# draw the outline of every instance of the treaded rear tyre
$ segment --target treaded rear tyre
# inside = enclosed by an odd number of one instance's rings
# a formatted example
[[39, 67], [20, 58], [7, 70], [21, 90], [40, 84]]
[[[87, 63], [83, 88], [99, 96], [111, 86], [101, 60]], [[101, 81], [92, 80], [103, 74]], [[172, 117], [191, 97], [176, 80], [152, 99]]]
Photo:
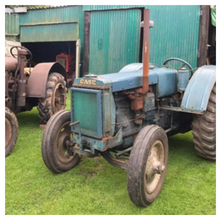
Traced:
[[66, 92], [67, 94], [66, 82], [64, 78], [61, 74], [57, 73], [51, 73], [48, 78], [48, 80], [46, 86], [46, 97], [41, 99], [39, 99], [39, 103], [37, 108], [39, 112], [38, 116], [39, 116], [41, 123], [46, 124], [50, 117], [57, 112], [66, 108]]
[[15, 115], [9, 108], [5, 107], [5, 157], [9, 156], [13, 150], [15, 146], [17, 140], [18, 134], [18, 130], [19, 130], [18, 126], [18, 122], [16, 117]]
[[158, 196], [162, 188], [165, 177], [167, 167], [168, 153], [168, 143], [167, 136], [164, 130], [160, 127], [156, 125], [151, 125], [145, 127], [140, 131], [135, 140], [129, 159], [127, 175], [127, 187], [129, 196], [132, 202], [136, 205], [141, 207], [145, 207], [151, 204]]
[[197, 152], [200, 156], [206, 159], [214, 161], [216, 160], [216, 86], [215, 84], [210, 95], [208, 104], [207, 109], [204, 113], [203, 115], [195, 115], [193, 121], [193, 128], [192, 130], [194, 145]]
[[67, 151], [64, 144], [66, 139], [70, 138], [71, 132], [69, 124], [70, 124], [70, 111], [65, 110], [61, 110], [52, 116], [49, 120], [45, 127], [42, 139], [41, 151], [43, 160], [48, 169], [49, 169], [54, 173], [62, 173], [67, 171], [71, 169], [77, 165], [80, 161], [80, 156], [77, 154], [72, 155], [74, 156], [70, 156]]

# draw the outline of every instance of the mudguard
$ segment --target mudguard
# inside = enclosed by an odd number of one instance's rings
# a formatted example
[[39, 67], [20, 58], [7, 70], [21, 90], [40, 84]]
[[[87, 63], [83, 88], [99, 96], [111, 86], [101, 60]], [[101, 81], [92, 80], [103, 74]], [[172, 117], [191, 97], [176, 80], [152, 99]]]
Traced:
[[41, 63], [36, 65], [31, 73], [31, 74], [28, 80], [27, 87], [27, 97], [44, 98], [46, 93], [46, 87], [48, 76], [51, 73], [55, 72], [59, 73], [64, 76], [65, 80], [66, 80], [67, 75], [65, 70], [63, 66], [59, 63], [58, 62], [54, 62], [52, 63]]
[[210, 65], [208, 66], [203, 66], [200, 68], [194, 73], [187, 86], [183, 97], [181, 105], [181, 109], [184, 111], [195, 113], [203, 113], [207, 108], [209, 98], [213, 87], [216, 81], [216, 66]]

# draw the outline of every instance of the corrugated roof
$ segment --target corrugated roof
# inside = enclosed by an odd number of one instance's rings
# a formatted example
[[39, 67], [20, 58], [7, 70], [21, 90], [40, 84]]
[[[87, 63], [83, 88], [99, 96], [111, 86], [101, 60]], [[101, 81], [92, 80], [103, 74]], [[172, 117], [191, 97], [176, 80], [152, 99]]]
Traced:
[[53, 6], [52, 5], [47, 7], [48, 6], [43, 6], [42, 4], [42, 7], [37, 6], [39, 7], [31, 7], [27, 9], [30, 10], [38, 10], [49, 9], [62, 8], [66, 7], [70, 7], [81, 6], [79, 5], [67, 5]]
[[30, 7], [26, 8], [28, 7], [11, 8], [5, 8], [5, 13], [22, 13], [32, 10], [38, 10], [53, 9], [60, 8], [73, 7], [82, 6], [80, 5], [59, 5], [55, 6], [51, 5], [50, 7], [50, 5], [46, 6], [42, 5], [43, 6], [39, 5], [37, 6], [39, 7], [32, 6], [34, 7]]
[[17, 8], [5, 8], [5, 13], [10, 13], [8, 14], [13, 13], [26, 13], [27, 12], [27, 8], [25, 7], [21, 7]]

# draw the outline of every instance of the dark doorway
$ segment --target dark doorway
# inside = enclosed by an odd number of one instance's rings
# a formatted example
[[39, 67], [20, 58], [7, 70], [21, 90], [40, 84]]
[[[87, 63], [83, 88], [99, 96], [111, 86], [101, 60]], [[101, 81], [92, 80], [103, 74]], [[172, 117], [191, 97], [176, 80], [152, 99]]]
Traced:
[[32, 67], [39, 63], [46, 62], [60, 62], [66, 70], [67, 74], [67, 83], [71, 84], [71, 83], [75, 76], [75, 72], [76, 52], [76, 41], [69, 41], [67, 42], [44, 42], [22, 43], [22, 47], [23, 46], [27, 48], [32, 52], [33, 56], [33, 58], [28, 65]]

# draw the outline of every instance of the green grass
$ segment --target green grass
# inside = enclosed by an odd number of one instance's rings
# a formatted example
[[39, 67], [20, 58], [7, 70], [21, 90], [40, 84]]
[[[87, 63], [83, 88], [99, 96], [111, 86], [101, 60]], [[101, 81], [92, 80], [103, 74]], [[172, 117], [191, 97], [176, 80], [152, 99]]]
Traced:
[[41, 140], [43, 131], [38, 128], [39, 122], [36, 107], [31, 111], [17, 114], [19, 125], [19, 137], [15, 148], [11, 155], [5, 159], [5, 213], [8, 215], [25, 214], [58, 214], [62, 215], [89, 214], [119, 214], [134, 214], [155, 215], [168, 214], [185, 215], [216, 214], [216, 164], [202, 159], [196, 154], [193, 145], [191, 132], [183, 135], [182, 134], [169, 138], [169, 155], [168, 168], [163, 188], [160, 195], [154, 203], [146, 208], [138, 208], [131, 202], [127, 193], [127, 179], [126, 172], [119, 168], [114, 167], [110, 165], [102, 158], [84, 158], [77, 167], [63, 174], [56, 175], [51, 173], [44, 165], [41, 155]]

